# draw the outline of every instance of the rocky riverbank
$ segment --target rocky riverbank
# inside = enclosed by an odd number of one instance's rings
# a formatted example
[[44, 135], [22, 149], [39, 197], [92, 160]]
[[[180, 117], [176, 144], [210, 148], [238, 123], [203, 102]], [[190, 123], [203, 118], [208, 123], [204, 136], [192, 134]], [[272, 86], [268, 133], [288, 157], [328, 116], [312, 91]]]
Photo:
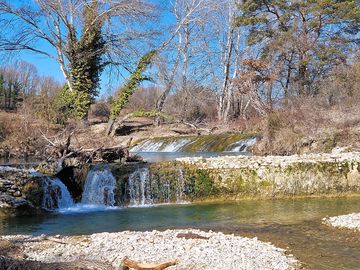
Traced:
[[360, 213], [350, 213], [352, 214], [338, 216], [326, 218], [323, 220], [325, 224], [338, 228], [341, 228], [355, 230], [360, 232]]
[[270, 244], [262, 242], [253, 237], [253, 239], [213, 232], [205, 232], [193, 229], [189, 230], [167, 230], [163, 232], [156, 231], [148, 232], [137, 232], [101, 233], [88, 236], [52, 237], [44, 237], [8, 236], [2, 238], [20, 244], [28, 260], [34, 260], [47, 263], [80, 261], [99, 261], [111, 264], [117, 270], [126, 256], [139, 262], [154, 263], [170, 260], [177, 260], [178, 264], [169, 268], [175, 270], [185, 269], [202, 270], [225, 269], [229, 270], [250, 269], [276, 270], [297, 269], [298, 263], [292, 255], [286, 255], [284, 250], [277, 248]]
[[38, 210], [41, 205], [43, 193], [42, 180], [37, 174], [34, 174], [35, 170], [22, 169], [4, 166], [0, 166], [0, 216], [3, 215], [7, 216], [28, 213], [26, 214], [33, 213]]

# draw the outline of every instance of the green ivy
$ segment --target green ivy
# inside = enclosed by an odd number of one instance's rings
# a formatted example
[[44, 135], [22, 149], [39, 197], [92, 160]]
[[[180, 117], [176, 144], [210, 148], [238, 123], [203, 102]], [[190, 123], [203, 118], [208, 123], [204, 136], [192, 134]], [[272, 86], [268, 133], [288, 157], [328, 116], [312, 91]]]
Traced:
[[116, 96], [111, 104], [111, 108], [110, 117], [112, 120], [116, 120], [119, 115], [121, 111], [127, 104], [131, 95], [137, 90], [139, 86], [142, 81], [147, 79], [142, 75], [151, 63], [153, 58], [157, 52], [155, 51], [150, 51], [141, 58], [135, 70], [119, 93], [117, 97]]

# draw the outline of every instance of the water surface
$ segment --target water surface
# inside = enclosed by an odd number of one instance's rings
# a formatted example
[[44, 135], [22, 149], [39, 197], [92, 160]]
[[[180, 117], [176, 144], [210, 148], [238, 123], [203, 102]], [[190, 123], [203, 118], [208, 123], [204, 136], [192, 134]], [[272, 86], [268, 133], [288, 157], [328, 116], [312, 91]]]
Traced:
[[256, 237], [264, 241], [269, 241], [282, 248], [286, 248], [307, 265], [308, 269], [320, 270], [331, 269], [335, 270], [354, 269], [359, 269], [360, 261], [360, 241], [359, 233], [334, 229], [321, 224], [321, 219], [325, 217], [351, 213], [360, 211], [360, 198], [334, 198], [332, 199], [309, 199], [262, 201], [243, 201], [235, 203], [225, 203], [174, 205], [159, 206], [147, 208], [123, 208], [107, 209], [107, 211], [74, 212], [67, 212], [67, 214], [55, 213], [43, 216], [21, 217], [12, 219], [0, 220], [0, 233], [5, 234], [65, 234], [69, 235], [88, 234], [99, 232], [114, 232], [128, 230], [137, 230], [141, 231], [157, 229], [162, 230], [170, 228], [198, 228], [207, 230], [222, 231], [250, 237]]

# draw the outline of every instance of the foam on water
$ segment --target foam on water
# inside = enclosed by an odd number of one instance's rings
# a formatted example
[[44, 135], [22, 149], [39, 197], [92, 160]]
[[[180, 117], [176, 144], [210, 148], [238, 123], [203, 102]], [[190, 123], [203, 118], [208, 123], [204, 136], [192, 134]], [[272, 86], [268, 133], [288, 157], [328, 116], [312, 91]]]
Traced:
[[76, 204], [73, 206], [65, 208], [61, 208], [57, 211], [60, 213], [65, 214], [71, 214], [88, 213], [95, 212], [110, 211], [119, 210], [123, 209], [120, 207], [112, 206], [98, 205], [90, 204], [86, 204], [78, 203], [80, 204]]

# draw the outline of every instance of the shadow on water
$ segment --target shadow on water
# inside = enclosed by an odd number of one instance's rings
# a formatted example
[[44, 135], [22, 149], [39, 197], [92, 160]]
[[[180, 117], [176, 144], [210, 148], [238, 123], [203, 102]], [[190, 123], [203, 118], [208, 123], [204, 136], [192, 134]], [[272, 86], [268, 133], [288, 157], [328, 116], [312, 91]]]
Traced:
[[44, 216], [21, 217], [14, 219], [0, 220], [0, 232], [4, 234], [65, 234], [69, 235], [88, 234], [99, 232], [113, 232], [127, 230], [136, 230], [140, 231], [157, 229], [162, 230], [170, 228], [196, 228], [227, 232], [250, 237], [256, 237], [264, 241], [269, 241], [282, 248], [286, 248], [305, 264], [310, 269], [318, 270], [333, 269], [359, 269], [360, 261], [360, 244], [359, 233], [334, 229], [321, 224], [322, 217], [346, 214], [360, 210], [360, 198], [334, 198], [332, 199], [322, 199], [259, 201], [244, 201], [236, 203], [226, 203], [175, 205], [158, 206], [147, 208], [128, 208], [82, 213], [71, 212], [66, 214], [54, 213]]

